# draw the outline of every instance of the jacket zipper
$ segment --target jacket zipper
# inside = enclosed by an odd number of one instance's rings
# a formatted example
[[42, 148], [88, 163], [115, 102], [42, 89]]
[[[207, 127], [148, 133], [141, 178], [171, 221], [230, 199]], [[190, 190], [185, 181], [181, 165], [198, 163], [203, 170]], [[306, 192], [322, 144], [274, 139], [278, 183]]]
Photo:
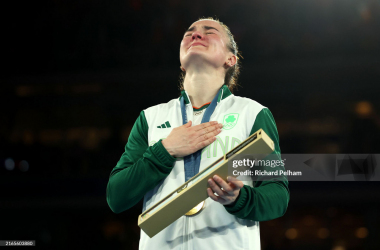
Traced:
[[189, 219], [185, 214], [184, 217], [184, 228], [183, 245], [183, 250], [189, 250], [189, 241], [188, 230], [189, 232], [188, 227], [189, 222], [188, 219]]

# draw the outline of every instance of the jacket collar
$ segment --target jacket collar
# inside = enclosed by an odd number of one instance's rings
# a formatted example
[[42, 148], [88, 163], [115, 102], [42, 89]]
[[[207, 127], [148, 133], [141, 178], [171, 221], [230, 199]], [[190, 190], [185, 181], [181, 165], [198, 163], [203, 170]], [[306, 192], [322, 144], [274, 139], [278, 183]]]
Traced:
[[[223, 85], [221, 88], [222, 91], [221, 94], [218, 99], [218, 103], [222, 100], [223, 100], [232, 94], [227, 85]], [[188, 95], [186, 91], [184, 90], [181, 91], [181, 96], [184, 98], [185, 102], [185, 104], [189, 104], [190, 102], [189, 96]]]

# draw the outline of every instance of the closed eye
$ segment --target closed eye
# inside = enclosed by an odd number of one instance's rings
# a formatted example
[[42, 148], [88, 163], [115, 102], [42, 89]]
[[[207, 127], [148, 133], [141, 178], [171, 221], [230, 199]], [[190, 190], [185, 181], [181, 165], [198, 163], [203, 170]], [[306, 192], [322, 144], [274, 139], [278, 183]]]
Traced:
[[[205, 34], [214, 34], [216, 33], [208, 32]], [[192, 35], [190, 34], [186, 35], [185, 36], [185, 37], [190, 36]]]

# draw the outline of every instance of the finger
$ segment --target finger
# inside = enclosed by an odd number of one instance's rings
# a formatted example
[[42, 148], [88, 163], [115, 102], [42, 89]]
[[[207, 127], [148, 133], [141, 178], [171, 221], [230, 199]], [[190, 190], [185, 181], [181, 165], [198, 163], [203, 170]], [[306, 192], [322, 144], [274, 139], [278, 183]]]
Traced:
[[223, 190], [221, 190], [221, 188], [217, 185], [213, 179], [209, 179], [208, 181], [209, 185], [213, 192], [218, 194], [220, 198], [221, 197], [226, 195], [225, 194]]
[[197, 131], [213, 126], [218, 124], [218, 122], [216, 121], [209, 121], [211, 122], [202, 123], [193, 127], [194, 130]]
[[207, 141], [209, 139], [214, 137], [222, 132], [221, 128], [219, 128], [219, 125], [216, 125], [212, 128], [214, 129], [209, 130], [210, 127], [203, 129], [205, 130], [200, 130], [196, 132], [196, 138], [194, 142], [195, 144], [199, 143], [203, 141]]
[[198, 133], [202, 135], [203, 134], [217, 130], [222, 128], [223, 126], [223, 124], [219, 123], [216, 122], [216, 123], [210, 125], [210, 126], [208, 125], [199, 130], [197, 130]]
[[198, 150], [203, 148], [209, 145], [215, 141], [216, 139], [216, 137], [213, 137], [209, 138], [206, 140], [201, 141], [197, 143], [196, 144], [195, 148], [196, 150], [194, 151], [198, 151]]
[[240, 189], [244, 187], [244, 183], [236, 178], [232, 176], [228, 176], [227, 179], [228, 183], [233, 185], [234, 187], [233, 189], [235, 190]]
[[229, 194], [233, 194], [234, 188], [232, 187], [225, 181], [220, 177], [218, 175], [214, 175], [213, 178], [214, 181], [222, 188], [223, 188], [223, 191]]
[[192, 121], [187, 121], [189, 122], [183, 125], [186, 129], [187, 128], [192, 126]]
[[197, 131], [198, 136], [199, 135], [202, 135], [214, 132], [215, 134], [215, 135], [220, 133], [221, 131], [221, 129], [223, 125], [221, 124], [215, 124], [215, 125], [207, 127], [201, 130]]
[[201, 133], [199, 130], [196, 135], [197, 137], [195, 138], [194, 143], [197, 144], [203, 141], [205, 141], [209, 140], [209, 139], [214, 137], [220, 133], [221, 133], [221, 129], [217, 129], [217, 130], [212, 131], [208, 133], [202, 134]]
[[216, 196], [213, 192], [211, 188], [207, 188], [207, 193], [210, 198], [215, 201], [220, 202], [224, 201], [225, 200], [220, 197]]

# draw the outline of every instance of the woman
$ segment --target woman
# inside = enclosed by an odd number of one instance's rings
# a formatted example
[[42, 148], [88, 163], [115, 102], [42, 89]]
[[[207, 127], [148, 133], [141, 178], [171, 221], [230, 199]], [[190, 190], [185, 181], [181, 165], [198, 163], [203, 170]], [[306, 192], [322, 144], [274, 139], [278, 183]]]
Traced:
[[[217, 20], [207, 18], [195, 21], [185, 33], [180, 48], [180, 59], [183, 78], [181, 97], [164, 104], [157, 105], [142, 111], [133, 128], [123, 154], [116, 167], [112, 170], [107, 188], [107, 201], [113, 212], [119, 213], [132, 207], [144, 196], [143, 212], [177, 188], [187, 180], [262, 127], [275, 144], [275, 154], [280, 154], [278, 134], [273, 117], [267, 108], [250, 99], [234, 96], [231, 92], [235, 86], [239, 70], [237, 46], [227, 26]], [[284, 176], [274, 180], [257, 182], [253, 188], [253, 182], [243, 182], [230, 177], [227, 182], [215, 175], [209, 182], [210, 186], [207, 190], [210, 199], [206, 199], [203, 209], [193, 216], [183, 216], [151, 239], [141, 230], [140, 249], [260, 249], [259, 221], [270, 220], [281, 216], [285, 213], [289, 199], [288, 182]]]

